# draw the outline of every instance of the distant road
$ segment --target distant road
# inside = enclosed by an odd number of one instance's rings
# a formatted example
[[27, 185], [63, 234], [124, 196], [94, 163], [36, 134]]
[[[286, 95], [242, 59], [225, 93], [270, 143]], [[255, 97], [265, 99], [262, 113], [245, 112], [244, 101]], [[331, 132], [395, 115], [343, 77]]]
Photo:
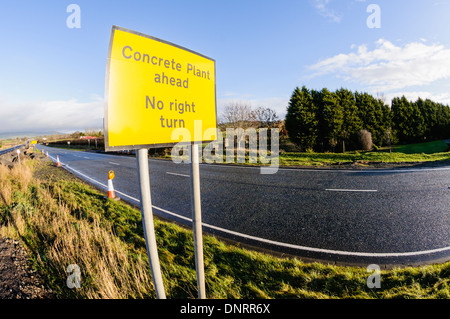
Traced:
[[19, 145], [17, 145], [13, 147], [6, 149], [0, 150], [0, 155], [3, 155], [13, 151], [25, 145], [23, 144]]
[[[204, 231], [260, 248], [310, 259], [362, 265], [377, 264], [381, 265], [422, 264], [450, 260], [450, 167], [418, 169], [366, 170], [280, 169], [275, 175], [261, 175], [259, 168], [238, 166], [200, 164], [201, 184], [202, 214]], [[121, 198], [133, 204], [139, 204], [139, 193], [135, 158], [52, 148], [38, 145], [39, 149], [47, 150], [55, 162], [56, 154], [68, 170], [100, 188], [106, 189], [108, 170], [115, 170], [114, 188]], [[170, 161], [149, 159], [152, 202], [155, 214], [187, 225], [191, 223], [189, 164], [176, 164]]]

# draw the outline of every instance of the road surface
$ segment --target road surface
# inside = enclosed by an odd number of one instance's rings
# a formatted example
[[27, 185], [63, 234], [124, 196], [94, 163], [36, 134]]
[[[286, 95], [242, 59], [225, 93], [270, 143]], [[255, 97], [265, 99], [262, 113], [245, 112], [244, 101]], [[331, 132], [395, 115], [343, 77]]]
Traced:
[[[264, 249], [302, 257], [306, 260], [315, 260], [358, 265], [417, 265], [450, 260], [450, 167], [418, 169], [366, 170], [281, 169], [274, 175], [261, 175], [259, 168], [239, 166], [200, 164], [200, 173], [203, 229], [209, 233]], [[68, 170], [98, 187], [106, 190], [108, 170], [115, 170], [114, 188], [120, 197], [133, 204], [139, 204], [139, 193], [135, 157], [117, 156], [98, 153], [72, 151], [38, 145], [39, 149], [47, 150], [51, 158], [56, 162], [56, 154]], [[149, 164], [152, 201], [155, 214], [191, 226], [189, 164], [176, 164], [171, 161], [150, 159]]]
[[0, 156], [6, 154], [24, 146], [24, 144], [20, 144], [22, 145], [16, 145], [16, 146], [5, 149], [0, 150]]

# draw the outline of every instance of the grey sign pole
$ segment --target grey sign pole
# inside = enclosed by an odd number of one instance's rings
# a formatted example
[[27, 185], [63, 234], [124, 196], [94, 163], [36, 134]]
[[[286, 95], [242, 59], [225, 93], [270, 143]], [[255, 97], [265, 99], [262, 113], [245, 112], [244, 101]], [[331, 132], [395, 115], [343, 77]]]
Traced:
[[138, 175], [140, 190], [141, 209], [143, 228], [145, 237], [148, 256], [156, 293], [158, 299], [166, 299], [160, 266], [156, 242], [156, 238], [154, 228], [152, 207], [150, 187], [150, 183], [148, 163], [148, 149], [139, 149], [137, 155], [137, 163]]
[[16, 150], [18, 156], [19, 168], [20, 170], [21, 168], [21, 164], [20, 155], [20, 151], [18, 148], [17, 151]]
[[197, 143], [191, 143], [190, 157], [191, 163], [190, 167], [191, 183], [191, 201], [193, 225], [194, 245], [197, 278], [198, 290], [198, 299], [206, 299], [204, 268], [203, 248], [202, 231], [201, 208], [200, 187], [199, 164], [199, 149]]

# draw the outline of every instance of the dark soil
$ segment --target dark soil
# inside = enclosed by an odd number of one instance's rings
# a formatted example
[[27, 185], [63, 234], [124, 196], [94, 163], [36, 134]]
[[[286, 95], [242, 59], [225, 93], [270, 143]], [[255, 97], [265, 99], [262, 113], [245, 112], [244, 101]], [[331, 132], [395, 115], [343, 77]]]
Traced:
[[0, 299], [53, 299], [54, 297], [53, 293], [50, 289], [46, 289], [42, 280], [36, 270], [32, 269], [25, 250], [22, 246], [19, 241], [6, 238], [0, 238]]

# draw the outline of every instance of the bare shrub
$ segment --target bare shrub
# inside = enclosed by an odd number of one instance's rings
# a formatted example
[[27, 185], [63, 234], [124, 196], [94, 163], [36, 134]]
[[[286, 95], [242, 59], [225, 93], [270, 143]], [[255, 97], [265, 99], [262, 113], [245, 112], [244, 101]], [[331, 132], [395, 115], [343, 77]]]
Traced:
[[373, 147], [372, 136], [371, 132], [368, 131], [364, 129], [365, 130], [360, 130], [358, 133], [358, 141], [360, 146], [362, 150], [371, 150]]
[[253, 110], [253, 116], [254, 120], [258, 123], [259, 127], [266, 127], [264, 128], [274, 127], [279, 119], [276, 113], [273, 109], [267, 108], [261, 106]]
[[235, 128], [241, 128], [245, 129], [254, 125], [254, 115], [252, 109], [250, 105], [242, 102], [232, 102], [225, 106], [224, 111], [222, 115], [223, 119], [228, 126]]

